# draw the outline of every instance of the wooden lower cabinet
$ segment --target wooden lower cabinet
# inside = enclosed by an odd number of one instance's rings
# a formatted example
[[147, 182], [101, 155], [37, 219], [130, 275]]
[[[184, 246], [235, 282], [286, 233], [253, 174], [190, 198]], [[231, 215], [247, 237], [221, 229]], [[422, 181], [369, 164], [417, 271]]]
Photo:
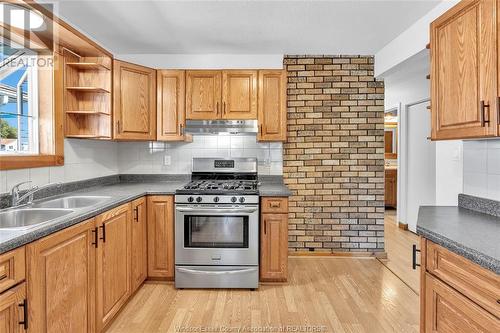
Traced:
[[147, 215], [148, 251], [148, 277], [168, 279], [173, 279], [175, 267], [174, 258], [174, 200], [173, 196], [149, 196], [147, 202], [147, 207], [148, 211]]
[[25, 248], [24, 246], [0, 255], [0, 293], [6, 290], [24, 280], [25, 280]]
[[[284, 214], [262, 213], [261, 217], [260, 232], [261, 243], [260, 250], [260, 281], [286, 281], [288, 272], [287, 266], [288, 260], [288, 214]], [[284, 198], [280, 198], [274, 201], [283, 202]], [[273, 199], [266, 198], [266, 200], [271, 200]]]
[[147, 213], [146, 198], [145, 197], [134, 200], [132, 204], [131, 242], [131, 289], [133, 293], [135, 291], [140, 287], [147, 277]]
[[498, 301], [500, 297], [500, 276], [426, 239], [422, 239], [421, 245], [422, 249], [421, 256], [421, 289], [420, 293], [421, 315], [420, 331], [424, 333], [500, 332], [500, 320], [498, 316]]
[[[24, 311], [27, 308], [22, 304], [27, 304], [26, 291], [26, 283], [22, 283], [0, 294], [0, 332], [5, 333], [17, 333], [26, 332], [27, 328], [27, 323], [25, 318], [26, 314]], [[34, 332], [40, 332], [38, 331], [33, 331]]]
[[99, 244], [97, 248], [96, 267], [96, 311], [97, 315], [96, 322], [97, 331], [100, 332], [107, 326], [125, 303], [131, 294], [131, 236], [131, 205], [129, 203], [113, 209], [97, 217], [96, 222], [99, 234]]
[[31, 332], [95, 332], [94, 320], [95, 316], [95, 271], [96, 239], [95, 220], [91, 219], [41, 239], [27, 246], [28, 270], [29, 328]]
[[390, 169], [386, 169], [385, 172], [385, 206], [388, 207], [397, 208], [397, 170]]
[[487, 332], [500, 332], [500, 320], [474, 303], [470, 300], [433, 276], [427, 273], [425, 281], [426, 285], [426, 292], [425, 296], [426, 300], [425, 313], [426, 320], [425, 325], [425, 332], [454, 333]]

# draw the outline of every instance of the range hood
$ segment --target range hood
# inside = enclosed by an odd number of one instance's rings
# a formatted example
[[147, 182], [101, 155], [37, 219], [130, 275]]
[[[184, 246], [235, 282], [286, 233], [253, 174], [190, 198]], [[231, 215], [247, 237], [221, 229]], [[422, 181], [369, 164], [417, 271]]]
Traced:
[[200, 134], [215, 134], [213, 135], [222, 134], [230, 134], [245, 135], [254, 134], [258, 133], [258, 129], [257, 120], [187, 120], [185, 129], [186, 133], [193, 134], [193, 135]]

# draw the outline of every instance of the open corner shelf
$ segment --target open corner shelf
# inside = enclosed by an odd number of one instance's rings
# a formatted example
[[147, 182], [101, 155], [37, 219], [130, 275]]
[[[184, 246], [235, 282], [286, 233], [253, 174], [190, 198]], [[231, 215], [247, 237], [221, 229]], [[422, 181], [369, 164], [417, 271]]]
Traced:
[[108, 112], [89, 110], [66, 110], [67, 115], [68, 114], [85, 115], [96, 115], [111, 116], [111, 114], [107, 113]]
[[70, 86], [65, 88], [68, 90], [73, 91], [87, 92], [100, 93], [110, 93], [110, 91], [106, 89], [98, 87], [92, 87], [74, 86]]
[[82, 70], [110, 70], [110, 68], [100, 63], [92, 62], [67, 62], [66, 64], [67, 66]]

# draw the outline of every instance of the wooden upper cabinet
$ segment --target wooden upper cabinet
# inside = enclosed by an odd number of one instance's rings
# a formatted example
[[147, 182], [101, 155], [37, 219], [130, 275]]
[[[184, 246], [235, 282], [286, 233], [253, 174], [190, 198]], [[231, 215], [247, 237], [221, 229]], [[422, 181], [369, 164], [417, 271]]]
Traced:
[[123, 140], [155, 140], [156, 136], [156, 71], [153, 69], [125, 62], [114, 60], [114, 66], [113, 95], [114, 139]]
[[96, 219], [96, 223], [99, 229], [99, 243], [97, 248], [96, 267], [96, 326], [98, 332], [102, 331], [110, 322], [127, 300], [131, 292], [131, 280], [130, 276], [131, 266], [131, 248], [130, 244], [131, 226], [131, 213], [130, 204], [125, 204], [100, 215]]
[[186, 71], [186, 119], [195, 119], [202, 120], [219, 119], [220, 117], [222, 105], [221, 100], [221, 91], [222, 71], [198, 70], [193, 71]]
[[159, 70], [157, 73], [157, 141], [180, 141], [184, 140], [185, 117], [185, 71], [181, 70]]
[[30, 332], [95, 332], [95, 280], [96, 232], [94, 218], [63, 230], [32, 243], [27, 246], [28, 275], [29, 323]]
[[461, 2], [441, 16], [431, 24], [431, 99], [432, 121], [432, 139], [438, 140], [447, 139], [479, 138], [497, 135], [497, 116], [496, 107], [497, 85], [497, 64], [495, 8], [497, 2], [490, 0], [472, 0]]
[[155, 278], [173, 279], [175, 266], [174, 261], [174, 203], [173, 196], [148, 196], [147, 203], [148, 214], [147, 212], [148, 228], [147, 227], [148, 236], [148, 276]]
[[260, 141], [286, 141], [286, 72], [282, 70], [260, 70], [258, 76], [259, 95], [258, 100], [258, 114], [259, 132], [257, 138]]
[[257, 71], [253, 70], [226, 70], [222, 72], [222, 119], [229, 119], [240, 120], [249, 119], [257, 119]]
[[132, 204], [131, 243], [131, 288], [133, 292], [140, 287], [147, 277], [147, 215], [146, 198], [142, 197], [133, 201]]

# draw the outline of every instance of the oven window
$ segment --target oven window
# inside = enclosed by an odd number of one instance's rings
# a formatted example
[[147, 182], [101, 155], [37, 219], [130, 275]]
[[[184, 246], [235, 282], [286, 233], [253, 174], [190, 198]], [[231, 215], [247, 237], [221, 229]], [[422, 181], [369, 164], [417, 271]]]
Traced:
[[207, 216], [198, 215], [194, 216], [185, 216], [184, 227], [185, 247], [192, 248], [248, 248], [248, 216]]

